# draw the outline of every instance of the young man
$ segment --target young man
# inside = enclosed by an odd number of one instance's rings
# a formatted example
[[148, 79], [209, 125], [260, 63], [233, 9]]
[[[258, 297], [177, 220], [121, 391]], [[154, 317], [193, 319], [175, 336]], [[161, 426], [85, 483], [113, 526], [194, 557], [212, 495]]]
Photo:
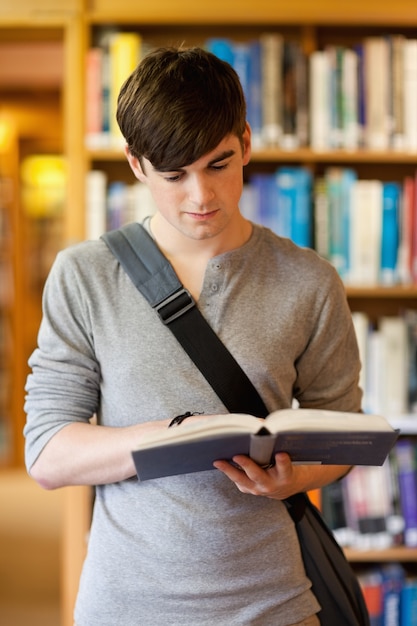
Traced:
[[[343, 475], [349, 468], [338, 466], [293, 466], [287, 454], [277, 454], [275, 467], [264, 470], [244, 456], [235, 457], [237, 465], [216, 461], [214, 470], [139, 483], [136, 477], [130, 450], [149, 429], [165, 429], [174, 416], [188, 411], [209, 414], [225, 414], [225, 406], [125, 273], [102, 240], [81, 243], [59, 254], [46, 284], [39, 346], [30, 359], [32, 370], [27, 383], [26, 465], [33, 478], [47, 489], [76, 484], [96, 485], [91, 533], [75, 611], [76, 626], [153, 626], [277, 626], [317, 624], [319, 607], [305, 574], [294, 527], [281, 500], [295, 493], [327, 484]], [[304, 250], [243, 218], [239, 210], [244, 167], [250, 160], [250, 129], [246, 122], [244, 97], [237, 76], [230, 66], [203, 50], [159, 49], [145, 58], [123, 86], [118, 103], [118, 121], [126, 141], [126, 157], [136, 177], [149, 186], [159, 210], [145, 225], [197, 302], [201, 311], [257, 387], [270, 411], [291, 406], [294, 398], [304, 407], [360, 411], [358, 350], [343, 287], [334, 269], [311, 250]], [[97, 414], [97, 424], [89, 423], [92, 415]]]

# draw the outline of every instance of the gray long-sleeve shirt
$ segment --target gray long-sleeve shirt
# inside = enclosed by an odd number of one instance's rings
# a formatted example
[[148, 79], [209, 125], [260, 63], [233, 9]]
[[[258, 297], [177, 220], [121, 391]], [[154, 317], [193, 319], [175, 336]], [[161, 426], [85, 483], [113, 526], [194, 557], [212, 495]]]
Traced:
[[[166, 626], [283, 626], [299, 621], [318, 609], [303, 568], [293, 525], [282, 502], [240, 493], [228, 479], [215, 470], [139, 483], [136, 478], [97, 487], [88, 552], [82, 575], [75, 616], [78, 626], [152, 626], [157, 623]], [[53, 434], [72, 421], [86, 421], [96, 412], [99, 424], [120, 426], [172, 417], [188, 410], [210, 414], [227, 412], [224, 406], [173, 336], [133, 285], [102, 241], [81, 243], [60, 253], [48, 278], [44, 296], [44, 314], [39, 335], [39, 346], [30, 359], [32, 371], [27, 383], [26, 461], [29, 469]], [[304, 250], [256, 225], [250, 240], [242, 247], [209, 260], [198, 307], [257, 387], [270, 411], [291, 406], [294, 397], [304, 407], [360, 411], [359, 366], [357, 346], [342, 283], [333, 268], [310, 250]]]

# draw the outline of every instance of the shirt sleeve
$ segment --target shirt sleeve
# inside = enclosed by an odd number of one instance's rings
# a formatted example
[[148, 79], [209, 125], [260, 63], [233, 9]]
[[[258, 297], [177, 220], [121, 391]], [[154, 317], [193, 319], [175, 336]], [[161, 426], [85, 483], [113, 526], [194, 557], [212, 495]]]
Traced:
[[312, 331], [305, 349], [296, 362], [297, 378], [294, 394], [300, 406], [357, 412], [361, 411], [362, 391], [359, 386], [360, 362], [358, 346], [350, 309], [347, 301], [344, 285], [333, 268], [327, 275], [327, 286], [322, 291], [322, 297], [318, 302], [319, 310], [311, 317], [314, 321]]
[[46, 282], [43, 297], [43, 316], [38, 337], [38, 346], [29, 359], [30, 372], [26, 384], [25, 410], [28, 418], [24, 429], [26, 466], [29, 470], [46, 444], [60, 429], [73, 422], [87, 422], [98, 409], [100, 377], [100, 369], [94, 355], [89, 310], [90, 304], [85, 296], [70, 256], [64, 251], [58, 255]]

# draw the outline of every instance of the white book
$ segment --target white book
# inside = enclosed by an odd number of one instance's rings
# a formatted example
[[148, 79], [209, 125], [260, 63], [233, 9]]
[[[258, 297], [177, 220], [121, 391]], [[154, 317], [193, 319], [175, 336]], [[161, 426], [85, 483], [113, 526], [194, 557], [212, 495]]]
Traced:
[[278, 33], [264, 33], [260, 36], [261, 54], [261, 75], [262, 107], [263, 125], [262, 134], [265, 145], [277, 147], [281, 140], [283, 130], [282, 123], [282, 67], [283, 45], [283, 37]]
[[359, 131], [358, 108], [358, 57], [356, 52], [347, 48], [343, 50], [342, 63], [342, 84], [343, 102], [342, 125], [343, 132], [342, 143], [344, 148], [348, 150], [356, 150], [359, 145]]
[[384, 355], [384, 342], [382, 334], [380, 330], [374, 330], [369, 334], [367, 353], [366, 391], [363, 406], [365, 412], [371, 412], [377, 410], [382, 412], [384, 404], [383, 398], [386, 373]]
[[408, 335], [407, 323], [404, 318], [399, 316], [385, 316], [380, 319], [379, 324], [380, 331], [383, 339], [384, 361], [384, 370], [390, 373], [385, 376], [383, 391], [383, 414], [392, 417], [398, 417], [405, 414], [408, 409]]
[[125, 218], [125, 223], [132, 222], [142, 222], [146, 217], [151, 216], [156, 212], [156, 205], [148, 186], [140, 181], [138, 181], [128, 186], [127, 193], [127, 207]]
[[88, 240], [97, 239], [106, 231], [107, 221], [107, 177], [104, 171], [97, 170], [89, 170], [86, 176], [86, 196], [85, 235]]
[[417, 151], [417, 39], [407, 39], [404, 44], [404, 125], [405, 143], [408, 150], [413, 152]]
[[357, 340], [361, 365], [361, 369], [359, 383], [364, 395], [363, 398], [364, 403], [366, 403], [366, 398], [365, 398], [367, 383], [368, 344], [370, 329], [370, 321], [368, 315], [364, 312], [355, 311], [351, 314]]
[[348, 276], [348, 282], [355, 285], [374, 286], [378, 283], [380, 267], [382, 223], [382, 182], [378, 180], [357, 180], [352, 186], [352, 196], [350, 222], [350, 264]]
[[365, 74], [365, 93], [366, 127], [365, 131], [367, 148], [375, 150], [384, 150], [389, 148], [391, 130], [390, 126], [389, 105], [389, 90], [391, 86], [389, 83], [389, 61], [390, 57], [388, 43], [385, 37], [367, 37], [364, 42]]
[[310, 56], [310, 140], [311, 148], [318, 151], [329, 149], [330, 145], [331, 113], [330, 104], [330, 62], [328, 54], [324, 51], [314, 51]]
[[406, 39], [404, 35], [399, 34], [390, 36], [392, 63], [392, 67], [391, 71], [392, 77], [392, 115], [393, 119], [392, 140], [392, 147], [396, 150], [404, 150], [406, 147], [404, 122], [405, 106], [405, 90], [404, 67], [405, 55], [404, 50]]

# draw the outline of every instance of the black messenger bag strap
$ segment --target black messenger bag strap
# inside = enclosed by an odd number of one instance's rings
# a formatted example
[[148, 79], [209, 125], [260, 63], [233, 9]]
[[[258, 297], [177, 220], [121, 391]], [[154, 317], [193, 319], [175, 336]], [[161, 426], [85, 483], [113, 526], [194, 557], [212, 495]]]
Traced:
[[200, 370], [229, 411], [233, 413], [249, 413], [259, 417], [266, 417], [268, 412], [255, 387], [237, 362], [224, 345], [200, 312], [191, 294], [183, 287], [170, 263], [160, 250], [155, 242], [143, 226], [137, 223], [133, 223], [103, 234], [102, 238], [119, 261], [134, 284], [155, 310], [164, 324], [168, 326], [184, 349]]
[[[192, 297], [180, 282], [171, 265], [144, 228], [138, 224], [130, 224], [117, 230], [105, 233], [102, 237], [138, 289], [150, 303], [201, 371], [230, 412], [248, 413], [265, 418], [268, 412], [256, 389], [230, 353], [200, 313]], [[312, 589], [321, 607], [319, 617], [321, 626], [369, 626], [370, 622], [365, 602], [357, 579], [346, 558], [320, 513], [305, 494], [296, 494], [284, 501], [294, 522], [307, 574], [312, 582]]]

